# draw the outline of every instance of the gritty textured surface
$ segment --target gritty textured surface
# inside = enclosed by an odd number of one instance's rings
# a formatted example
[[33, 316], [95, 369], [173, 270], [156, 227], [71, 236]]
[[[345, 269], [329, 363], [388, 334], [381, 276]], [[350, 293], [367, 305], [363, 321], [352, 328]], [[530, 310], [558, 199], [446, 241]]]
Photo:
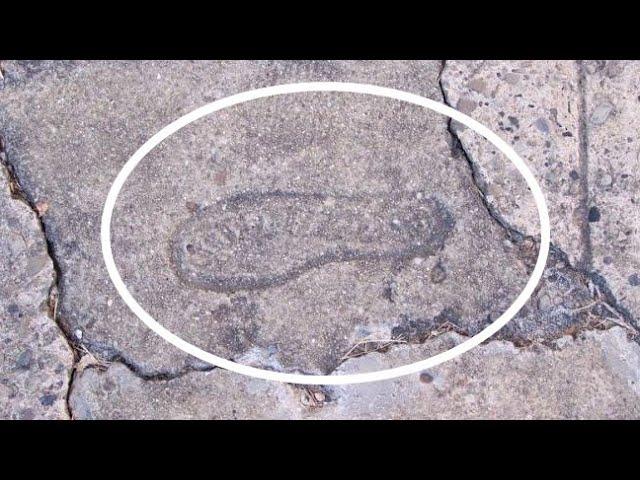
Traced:
[[[578, 69], [574, 61], [448, 61], [442, 75], [442, 86], [448, 103], [486, 125], [512, 145], [534, 174], [543, 189], [550, 213], [552, 227], [552, 241], [562, 248], [574, 266], [583, 258], [584, 245], [582, 231], [586, 222], [581, 200], [583, 196], [579, 150], [580, 99], [578, 89]], [[451, 125], [477, 170], [477, 181], [490, 203], [507, 223], [526, 235], [536, 235], [540, 232], [536, 206], [524, 179], [504, 155], [473, 132], [455, 123]]]
[[36, 216], [25, 203], [12, 197], [9, 188], [9, 178], [4, 166], [0, 163], [0, 279], [0, 374], [0, 419], [60, 419], [68, 417], [66, 398], [73, 359], [73, 355], [60, 330], [49, 315], [49, 291], [53, 283], [55, 274]]
[[[388, 338], [409, 328], [424, 336], [444, 322], [473, 334], [503, 311], [525, 283], [528, 266], [476, 196], [467, 162], [453, 151], [446, 118], [400, 102], [348, 94], [298, 94], [241, 104], [188, 126], [153, 151], [127, 181], [113, 215], [114, 256], [125, 281], [140, 303], [166, 327], [197, 345], [222, 356], [282, 370], [329, 373], [354, 344], [364, 338]], [[169, 348], [133, 316], [115, 292], [100, 260], [99, 225], [102, 202], [115, 175], [131, 153], [159, 127], [209, 100], [258, 86], [308, 79], [366, 80], [440, 99], [440, 62], [90, 62], [29, 74], [10, 63], [0, 106], [0, 121], [7, 140], [9, 157], [33, 202], [46, 201], [50, 206], [43, 219], [61, 270], [60, 320], [69, 334], [102, 359], [123, 359], [143, 375], [176, 374], [187, 368], [205, 368], [174, 348]], [[419, 238], [426, 229], [434, 231], [423, 240]]]
[[301, 402], [297, 401], [293, 387], [278, 383], [272, 383], [244, 377], [218, 369], [208, 372], [190, 372], [177, 378], [166, 381], [146, 381], [138, 377], [121, 363], [112, 364], [105, 372], [95, 368], [86, 369], [76, 381], [70, 397], [70, 407], [74, 419], [283, 419], [301, 417], [304, 408]]
[[[51, 316], [83, 355], [76, 365], [70, 404], [75, 418], [367, 418], [533, 417], [538, 418], [637, 418], [637, 322], [640, 282], [638, 263], [636, 119], [638, 112], [637, 62], [430, 61], [225, 62], [20, 62], [3, 62], [4, 81], [0, 82], [0, 131], [5, 139], [6, 158], [45, 231], [26, 203], [15, 201], [35, 220], [40, 243], [48, 241], [59, 275], [57, 308], [48, 309], [49, 277], [45, 294], [35, 282], [27, 289], [28, 305], [56, 339], [62, 360], [18, 378], [47, 383], [45, 394], [8, 392], [5, 409], [10, 417], [41, 415], [23, 402], [50, 403], [63, 409], [72, 358]], [[540, 286], [518, 315], [485, 346], [420, 377], [360, 387], [308, 389], [254, 381], [212, 368], [167, 345], [130, 313], [116, 293], [103, 266], [99, 240], [100, 214], [110, 184], [128, 157], [158, 129], [196, 107], [233, 93], [273, 84], [312, 80], [356, 81], [394, 87], [448, 103], [489, 126], [515, 147], [538, 178], [550, 207], [553, 246]], [[401, 102], [352, 94], [310, 93], [263, 99], [230, 108], [185, 127], [153, 150], [127, 180], [115, 208], [112, 228], [114, 257], [126, 284], [142, 306], [165, 326], [197, 346], [239, 362], [282, 371], [321, 373], [396, 366], [443, 350], [463, 336], [476, 333], [503, 312], [523, 286], [537, 258], [537, 212], [523, 179], [486, 141], [444, 117]], [[50, 351], [36, 337], [26, 342], [34, 357], [16, 351], [20, 366]], [[0, 302], [18, 295], [21, 289], [8, 282]]]
[[[627, 332], [618, 327], [605, 332], [587, 332], [574, 342], [569, 336], [556, 341], [553, 348], [543, 347], [515, 348], [511, 343], [495, 341], [477, 348], [467, 354], [421, 374], [390, 382], [341, 387], [330, 393], [337, 401], [318, 415], [325, 418], [361, 418], [384, 419], [415, 418], [439, 418], [448, 419], [463, 418], [501, 419], [640, 418], [640, 346], [627, 338]], [[343, 364], [336, 372], [347, 373], [385, 368], [399, 358], [406, 362], [422, 358], [442, 348], [438, 343], [452, 346], [464, 339], [452, 333], [417, 348], [399, 347], [384, 355], [374, 353]]]
[[609, 61], [588, 63], [585, 67], [586, 104], [589, 182], [588, 217], [591, 236], [593, 267], [607, 279], [614, 293], [635, 319], [640, 318], [640, 141], [638, 134], [640, 127], [640, 62]]
[[[114, 255], [123, 277], [143, 306], [164, 325], [195, 344], [218, 355], [280, 370], [330, 373], [353, 344], [365, 338], [389, 338], [409, 320], [425, 320], [423, 334], [449, 320], [467, 331], [476, 331], [507, 306], [525, 281], [526, 265], [519, 259], [518, 250], [489, 216], [475, 193], [466, 162], [452, 154], [445, 118], [394, 101], [341, 94], [309, 94], [256, 101], [197, 124], [169, 139], [131, 178], [116, 208]], [[423, 83], [437, 83], [437, 74], [426, 65]], [[190, 187], [177, 202], [175, 192], [186, 184]]]
[[[448, 103], [490, 127], [515, 148], [540, 182], [550, 213], [553, 249], [545, 274], [542, 287], [505, 332], [512, 339], [508, 331], [526, 319], [520, 331], [540, 321], [557, 326], [563, 324], [569, 334], [579, 325], [593, 325], [599, 316], [614, 318], [637, 332], [637, 309], [640, 293], [630, 290], [638, 264], [637, 247], [640, 237], [637, 224], [637, 190], [632, 171], [640, 164], [633, 127], [637, 121], [638, 103], [636, 77], [638, 62], [520, 61], [447, 61], [441, 77], [442, 88]], [[453, 122], [451, 127], [475, 173], [475, 181], [497, 220], [517, 234], [536, 235], [539, 229], [535, 205], [524, 180], [508, 162], [470, 131]], [[603, 219], [598, 204], [609, 205], [610, 217]], [[611, 102], [614, 97], [618, 103], [618, 113]], [[629, 215], [630, 209], [636, 208], [636, 215]]]
[[[121, 364], [114, 364], [104, 372], [94, 368], [85, 371], [75, 383], [70, 403], [74, 418], [296, 418], [320, 419], [497, 418], [525, 419], [530, 418], [558, 419], [569, 418], [640, 418], [640, 347], [628, 339], [624, 329], [616, 328], [603, 332], [587, 332], [575, 340], [565, 336], [555, 343], [554, 348], [543, 347], [515, 348], [512, 343], [498, 341], [479, 347], [466, 355], [430, 371], [396, 380], [353, 386], [306, 390], [275, 383], [244, 379], [220, 370], [204, 373], [191, 373], [170, 381], [144, 382]], [[462, 337], [455, 334], [445, 334], [418, 347], [398, 346], [384, 354], [374, 353], [345, 362], [335, 373], [349, 373], [380, 369], [401, 362], [413, 361], [461, 341]]]

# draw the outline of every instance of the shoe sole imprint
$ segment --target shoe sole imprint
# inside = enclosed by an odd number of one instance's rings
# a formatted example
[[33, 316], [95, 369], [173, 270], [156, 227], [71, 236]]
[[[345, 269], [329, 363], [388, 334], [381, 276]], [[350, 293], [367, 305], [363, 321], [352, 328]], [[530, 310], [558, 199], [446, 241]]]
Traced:
[[181, 281], [196, 288], [226, 293], [242, 290], [259, 290], [281, 285], [306, 273], [332, 263], [360, 261], [400, 261], [432, 255], [443, 248], [455, 225], [452, 215], [442, 202], [421, 192], [408, 192], [391, 195], [334, 195], [318, 193], [303, 193], [275, 190], [263, 192], [249, 192], [233, 195], [211, 206], [201, 209], [180, 225], [171, 240], [171, 257], [174, 268]]

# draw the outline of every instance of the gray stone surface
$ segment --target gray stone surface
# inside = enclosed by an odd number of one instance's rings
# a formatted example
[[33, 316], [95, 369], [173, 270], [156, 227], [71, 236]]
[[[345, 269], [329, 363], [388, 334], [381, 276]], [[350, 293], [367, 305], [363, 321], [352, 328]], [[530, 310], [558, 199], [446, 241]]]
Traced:
[[[552, 226], [552, 242], [562, 248], [573, 265], [579, 265], [585, 255], [585, 240], [583, 231], [586, 227], [586, 215], [582, 204], [587, 191], [584, 186], [586, 173], [580, 163], [580, 104], [578, 67], [575, 61], [447, 61], [442, 74], [442, 86], [448, 103], [489, 127], [514, 147], [538, 179], [547, 200]], [[523, 178], [504, 155], [471, 131], [460, 125], [453, 124], [453, 128], [477, 170], [479, 187], [485, 192], [488, 201], [506, 222], [524, 234], [538, 236], [539, 224], [535, 203]]]
[[105, 371], [95, 368], [87, 368], [75, 382], [70, 397], [70, 408], [73, 419], [285, 419], [301, 417], [305, 408], [302, 402], [302, 392], [297, 392], [291, 387], [283, 384], [267, 382], [249, 378], [218, 369], [208, 372], [190, 372], [169, 381], [146, 381], [137, 376], [121, 363], [114, 363]]
[[[329, 394], [337, 400], [316, 415], [322, 418], [345, 418], [398, 419], [404, 418], [479, 419], [551, 419], [640, 418], [640, 346], [629, 339], [626, 330], [617, 327], [605, 332], [590, 331], [583, 334], [575, 341], [568, 337], [560, 338], [552, 348], [539, 346], [519, 349], [509, 342], [495, 341], [477, 348], [458, 358], [419, 375], [387, 382], [341, 387]], [[383, 354], [374, 353], [345, 363], [336, 371], [343, 373], [380, 369], [396, 363], [398, 359], [405, 362], [422, 358], [442, 348], [442, 344], [452, 346], [463, 339], [453, 334], [449, 334], [417, 348], [397, 347], [391, 353]]]
[[[367, 419], [452, 418], [511, 419], [640, 418], [640, 346], [628, 339], [626, 331], [618, 327], [605, 331], [584, 332], [577, 340], [563, 336], [552, 348], [539, 346], [520, 349], [508, 342], [496, 341], [482, 346], [455, 360], [418, 375], [390, 381], [309, 391], [284, 385], [240, 377], [218, 369], [204, 373], [192, 372], [171, 381], [143, 381], [121, 364], [113, 364], [105, 372], [95, 368], [86, 370], [74, 384], [70, 404], [74, 418], [250, 418]], [[385, 368], [395, 364], [417, 360], [462, 340], [460, 336], [449, 332], [420, 346], [398, 346], [383, 354], [375, 353], [346, 361], [335, 373], [349, 373]]]
[[585, 67], [586, 80], [585, 85], [588, 149], [589, 191], [588, 205], [593, 267], [606, 279], [618, 300], [637, 321], [640, 317], [640, 140], [638, 133], [640, 126], [640, 63], [629, 61], [609, 61], [605, 62], [590, 62]]
[[[474, 331], [505, 308], [525, 279], [526, 269], [515, 247], [504, 244], [505, 235], [484, 209], [474, 192], [466, 162], [451, 156], [445, 119], [396, 102], [341, 94], [286, 96], [232, 110], [176, 135], [140, 171], [135, 171], [116, 211], [115, 236], [120, 240], [114, 251], [124, 277], [144, 306], [158, 319], [185, 338], [217, 354], [236, 359], [250, 351], [254, 361], [281, 369], [329, 373], [354, 343], [368, 336], [390, 338], [393, 329], [411, 319], [424, 319], [432, 329], [445, 309], [453, 309], [451, 317], [460, 327]], [[216, 185], [216, 164], [212, 167], [211, 148], [216, 149], [213, 161], [222, 164], [229, 177]], [[437, 267], [445, 272], [445, 278], [432, 281], [430, 272]], [[182, 185], [190, 185], [179, 201], [171, 201]], [[243, 135], [216, 136], [223, 129]], [[193, 137], [208, 144], [199, 148]], [[437, 81], [437, 70], [427, 80]]]
[[55, 275], [52, 263], [47, 253], [46, 243], [35, 213], [22, 201], [12, 197], [9, 186], [9, 176], [4, 166], [0, 163], [0, 346], [0, 419], [62, 419], [68, 417], [66, 398], [73, 360], [73, 355], [62, 333], [49, 315], [49, 291], [54, 281]]
[[[529, 266], [519, 250], [487, 213], [475, 190], [466, 161], [451, 150], [446, 118], [400, 102], [346, 94], [300, 94], [251, 102], [196, 122], [170, 138], [150, 154], [128, 180], [115, 211], [113, 228], [115, 261], [134, 295], [159, 321], [189, 341], [220, 355], [283, 370], [330, 372], [353, 344], [365, 338], [389, 338], [395, 334], [418, 340], [445, 322], [473, 334], [504, 310], [524, 284]], [[329, 79], [373, 82], [440, 98], [440, 62], [83, 62], [33, 70], [12, 62], [6, 65], [7, 79], [0, 101], [0, 121], [16, 171], [32, 201], [46, 201], [50, 206], [44, 221], [62, 273], [60, 320], [94, 354], [107, 359], [122, 358], [144, 375], [203, 367], [150, 332], [127, 309], [111, 285], [101, 260], [98, 226], [103, 202], [112, 179], [131, 153], [161, 126], [207, 101], [250, 88], [296, 80]], [[419, 245], [419, 232], [434, 227], [434, 234]], [[225, 269], [222, 281], [213, 265]], [[238, 263], [229, 263], [229, 255], [235, 255]]]
[[[57, 321], [85, 354], [77, 365], [70, 400], [74, 418], [638, 418], [637, 318], [639, 294], [636, 162], [637, 64], [621, 62], [445, 62], [322, 62], [10, 62], [3, 62], [4, 79], [0, 85], [0, 132], [6, 139], [7, 157], [28, 199], [40, 215], [60, 274]], [[487, 344], [457, 360], [419, 376], [379, 384], [329, 389], [307, 389], [252, 380], [209, 367], [166, 344], [130, 313], [113, 288], [103, 265], [99, 237], [101, 209], [112, 180], [130, 155], [159, 128], [197, 107], [230, 94], [262, 86], [305, 80], [359, 81], [403, 89], [450, 103], [490, 127], [511, 143], [533, 169], [549, 202], [554, 247], [540, 286], [516, 318]], [[114, 256], [123, 278], [138, 301], [165, 326], [200, 347], [239, 362], [284, 371], [327, 373], [396, 366], [443, 350], [461, 338], [456, 333], [432, 338], [446, 329], [473, 335], [503, 312], [523, 286], [536, 260], [537, 243], [504, 228], [504, 224], [532, 237], [538, 233], [535, 207], [522, 177], [487, 142], [444, 117], [401, 102], [349, 94], [316, 93], [269, 98], [230, 108], [187, 126], [154, 149], [129, 178], [117, 202], [112, 226]], [[10, 209], [0, 217], [2, 248], [26, 262], [27, 272], [42, 258], [44, 281], [24, 284], [24, 310], [31, 323], [9, 356], [13, 365], [39, 364], [37, 371], [9, 370], [6, 417], [62, 416], [72, 357], [46, 307], [53, 272], [48, 256], [16, 250], [16, 229]], [[19, 290], [6, 281], [0, 302], [7, 302]], [[9, 200], [21, 206], [43, 236], [36, 219], [26, 204]], [[31, 393], [45, 384], [45, 394]]]
[[[577, 325], [568, 318], [595, 300], [600, 306], [588, 315], [607, 315], [637, 328], [640, 292], [633, 288], [638, 268], [638, 182], [633, 169], [639, 162], [635, 127], [638, 121], [637, 62], [573, 61], [447, 61], [440, 78], [447, 102], [493, 129], [515, 148], [537, 177], [547, 200], [551, 221], [552, 243], [560, 250], [553, 252], [546, 278], [561, 279], [547, 291], [541, 291], [507, 330], [528, 316], [530, 306], [557, 305], [550, 312], [533, 312], [537, 319], [554, 317], [553, 325], [565, 324], [569, 331]], [[538, 235], [538, 223], [533, 200], [524, 181], [513, 167], [476, 135], [453, 122], [452, 130], [461, 143], [476, 173], [476, 182], [499, 219], [525, 235]], [[526, 330], [537, 321], [528, 318], [520, 328]], [[559, 275], [553, 272], [555, 263], [564, 269]], [[576, 322], [589, 324], [591, 320], [584, 318]]]

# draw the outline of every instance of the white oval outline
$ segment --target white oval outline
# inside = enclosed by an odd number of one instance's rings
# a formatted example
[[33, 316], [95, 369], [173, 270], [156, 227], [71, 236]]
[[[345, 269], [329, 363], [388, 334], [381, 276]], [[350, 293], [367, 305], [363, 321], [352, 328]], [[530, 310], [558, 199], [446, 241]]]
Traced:
[[[550, 246], [550, 221], [544, 195], [534, 176], [513, 148], [492, 131], [472, 118], [444, 104], [418, 95], [395, 89], [367, 84], [340, 82], [306, 82], [271, 86], [238, 93], [210, 103], [183, 116], [163, 128], [143, 144], [123, 166], [112, 185], [105, 202], [101, 223], [101, 242], [104, 260], [110, 277], [117, 291], [129, 308], [149, 328], [165, 340], [187, 353], [215, 366], [252, 377], [295, 384], [318, 385], [336, 385], [362, 383], [389, 379], [420, 372], [452, 359], [473, 348], [489, 338], [509, 322], [530, 298], [541, 278], [546, 264]], [[397, 367], [371, 372], [342, 375], [311, 375], [275, 372], [237, 363], [206, 352], [179, 337], [161, 325], [138, 304], [125, 285], [116, 266], [112, 253], [110, 228], [112, 215], [118, 195], [126, 180], [140, 161], [154, 148], [165, 139], [185, 126], [204, 116], [234, 105], [261, 98], [302, 92], [335, 92], [358, 93], [390, 98], [421, 106], [454, 119], [482, 136], [507, 156], [525, 179], [534, 197], [539, 214], [541, 243], [535, 267], [525, 287], [504, 313], [479, 333], [454, 347], [424, 360]]]

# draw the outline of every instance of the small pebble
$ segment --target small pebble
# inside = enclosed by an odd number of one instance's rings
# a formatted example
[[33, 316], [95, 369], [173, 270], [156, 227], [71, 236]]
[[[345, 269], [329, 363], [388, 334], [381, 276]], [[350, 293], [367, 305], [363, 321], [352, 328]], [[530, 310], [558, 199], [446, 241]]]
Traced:
[[598, 185], [602, 188], [606, 188], [611, 186], [613, 182], [613, 179], [611, 175], [607, 174], [602, 174], [598, 179], [597, 181]]
[[614, 109], [613, 105], [609, 103], [604, 103], [597, 106], [593, 112], [590, 118], [590, 123], [594, 125], [599, 125], [604, 124]]
[[49, 208], [49, 204], [44, 201], [40, 201], [35, 204], [35, 210], [39, 217], [41, 217], [47, 212]]
[[30, 368], [33, 358], [33, 353], [27, 349], [22, 352], [18, 357], [16, 361], [16, 368], [23, 370], [27, 370]]
[[431, 281], [435, 284], [439, 284], [445, 280], [447, 275], [445, 269], [439, 264], [432, 269], [432, 270], [430, 274]]
[[537, 305], [539, 310], [549, 310], [553, 305], [551, 298], [547, 295], [544, 295], [538, 298]]
[[543, 118], [538, 118], [534, 123], [534, 124], [539, 131], [545, 134], [549, 134], [549, 127], [547, 121]]
[[433, 376], [426, 372], [422, 372], [419, 378], [422, 383], [428, 384], [432, 383], [434, 379]]
[[594, 223], [592, 222], [597, 222], [600, 220], [601, 216], [600, 212], [598, 208], [594, 206], [589, 209], [588, 216], [588, 221]]
[[56, 395], [50, 394], [46, 394], [39, 398], [41, 405], [46, 406], [52, 406], [57, 398]]

